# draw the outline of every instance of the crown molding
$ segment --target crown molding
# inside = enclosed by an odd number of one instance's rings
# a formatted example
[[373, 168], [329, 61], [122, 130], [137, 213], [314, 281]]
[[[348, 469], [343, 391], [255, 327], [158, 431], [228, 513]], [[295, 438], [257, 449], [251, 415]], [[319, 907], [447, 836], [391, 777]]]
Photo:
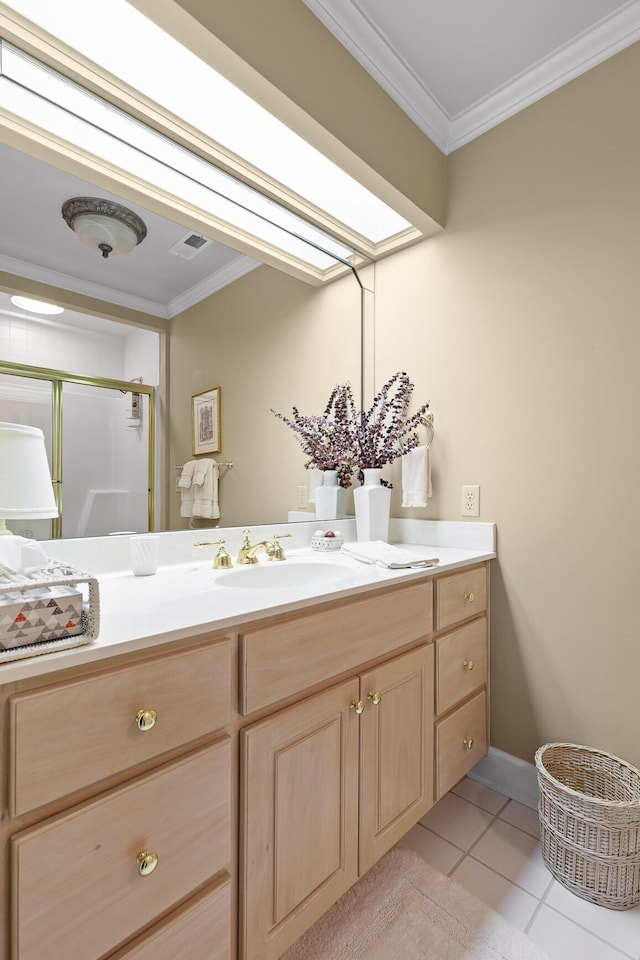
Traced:
[[450, 126], [447, 153], [455, 150], [559, 88], [603, 62], [640, 39], [640, 2], [634, 0], [624, 8], [598, 24], [532, 67], [492, 94], [455, 117]]
[[170, 319], [248, 273], [262, 265], [260, 262], [241, 254], [225, 266], [207, 278], [167, 303], [166, 308], [167, 317]]
[[27, 279], [57, 287], [65, 290], [151, 315], [163, 319], [169, 319], [257, 267], [260, 263], [246, 256], [240, 256], [207, 278], [167, 304], [163, 304], [138, 296], [126, 294], [108, 287], [0, 254], [0, 270]]
[[447, 154], [460, 147], [640, 39], [640, 0], [632, 0], [620, 10], [597, 24], [491, 94], [454, 117], [449, 116], [414, 74], [398, 53], [376, 29], [356, 3], [343, 0], [303, 0], [307, 6], [436, 146]]
[[305, 4], [327, 28], [438, 148], [445, 153], [450, 123], [450, 119], [444, 110], [425, 88], [396, 51], [376, 29], [361, 10], [352, 3], [346, 3], [342, 0], [304, 0]]
[[94, 298], [120, 306], [136, 310], [163, 319], [168, 319], [166, 308], [161, 304], [154, 301], [120, 292], [106, 286], [81, 279], [64, 273], [39, 266], [0, 254], [0, 270], [27, 279], [58, 287], [85, 296]]

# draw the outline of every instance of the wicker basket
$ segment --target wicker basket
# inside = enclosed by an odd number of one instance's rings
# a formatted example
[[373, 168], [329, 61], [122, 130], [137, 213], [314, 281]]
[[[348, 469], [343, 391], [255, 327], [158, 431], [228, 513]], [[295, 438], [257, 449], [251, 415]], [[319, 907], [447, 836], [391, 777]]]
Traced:
[[556, 879], [578, 896], [595, 904], [618, 910], [628, 909], [640, 902], [640, 771], [614, 756], [589, 747], [565, 743], [550, 743], [539, 748], [535, 756], [538, 778], [542, 853], [545, 864]]

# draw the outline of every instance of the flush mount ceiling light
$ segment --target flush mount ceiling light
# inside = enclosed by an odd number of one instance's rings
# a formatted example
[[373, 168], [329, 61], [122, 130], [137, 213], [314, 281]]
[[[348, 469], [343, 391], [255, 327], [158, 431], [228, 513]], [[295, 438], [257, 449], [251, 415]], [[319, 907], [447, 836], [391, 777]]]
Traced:
[[33, 313], [44, 315], [56, 315], [64, 312], [64, 308], [60, 306], [37, 300], [16, 295], [10, 297], [11, 303], [15, 306]]
[[68, 225], [84, 243], [100, 251], [105, 259], [112, 255], [121, 255], [129, 252], [146, 238], [147, 231], [145, 223], [131, 210], [115, 202], [99, 198], [78, 197], [67, 200], [62, 207], [62, 216]]

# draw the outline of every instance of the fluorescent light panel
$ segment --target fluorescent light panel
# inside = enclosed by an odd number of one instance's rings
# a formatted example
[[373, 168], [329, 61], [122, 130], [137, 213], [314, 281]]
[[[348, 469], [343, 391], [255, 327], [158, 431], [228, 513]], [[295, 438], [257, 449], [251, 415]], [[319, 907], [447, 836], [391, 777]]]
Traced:
[[411, 226], [409, 222], [196, 56], [124, 0], [111, 0], [104, 4], [83, 3], [73, 0], [5, 0], [7, 5], [199, 130], [375, 244], [388, 239]]
[[278, 204], [122, 112], [4, 41], [0, 41], [0, 106], [67, 141], [152, 184], [222, 220], [321, 270], [335, 266], [336, 260], [345, 261], [352, 257], [352, 250]]

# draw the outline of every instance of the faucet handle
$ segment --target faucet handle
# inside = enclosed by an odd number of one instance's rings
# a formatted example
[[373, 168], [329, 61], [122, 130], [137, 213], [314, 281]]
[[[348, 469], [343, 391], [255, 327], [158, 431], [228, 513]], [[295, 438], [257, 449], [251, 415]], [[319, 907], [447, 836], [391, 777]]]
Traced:
[[282, 539], [293, 537], [291, 533], [283, 534], [276, 534], [273, 535], [273, 549], [270, 556], [270, 559], [277, 560], [285, 560], [286, 558], [284, 551], [279, 541]]
[[214, 559], [213, 564], [214, 569], [228, 568], [232, 567], [232, 562], [231, 557], [226, 548], [224, 539], [218, 540], [219, 549]]
[[243, 529], [243, 541], [238, 554], [236, 563], [240, 564], [244, 564], [256, 562], [247, 556], [252, 547], [250, 540], [250, 533], [249, 529]]
[[194, 546], [199, 548], [211, 546], [218, 546], [219, 548], [213, 562], [213, 569], [227, 568], [232, 566], [232, 560], [225, 546], [225, 542], [224, 538], [219, 540], [210, 542], [206, 541], [199, 541], [193, 544]]

